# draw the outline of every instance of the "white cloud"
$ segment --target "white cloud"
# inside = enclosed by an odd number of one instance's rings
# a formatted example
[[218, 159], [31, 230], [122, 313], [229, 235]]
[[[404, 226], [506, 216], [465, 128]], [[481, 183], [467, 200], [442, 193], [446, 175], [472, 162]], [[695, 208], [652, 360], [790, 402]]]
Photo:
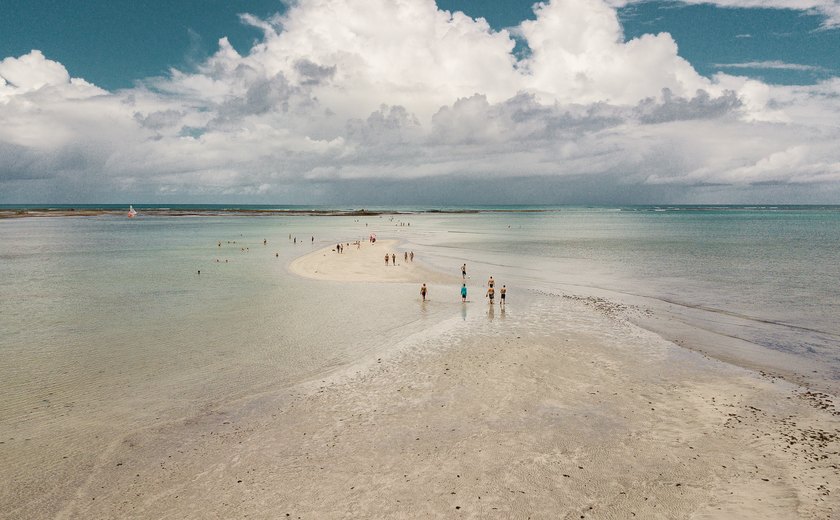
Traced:
[[522, 22], [521, 31], [531, 50], [531, 56], [522, 64], [529, 75], [527, 83], [545, 101], [557, 100], [563, 102], [596, 102], [603, 101], [620, 104], [631, 103], [656, 94], [664, 87], [680, 95], [686, 95], [702, 88], [713, 88], [709, 81], [702, 77], [683, 59], [678, 56], [676, 44], [669, 34], [648, 35], [626, 42], [615, 10], [604, 3], [596, 1], [557, 0], [547, 4], [536, 4], [536, 20]]
[[[728, 8], [752, 8], [779, 9], [808, 12], [823, 17], [823, 28], [834, 28], [840, 26], [840, 2], [836, 0], [678, 0], [683, 3], [690, 4], [705, 4]], [[610, 3], [614, 5], [623, 5], [630, 2], [619, 1]], [[636, 2], [645, 0], [632, 0]]]
[[18, 58], [8, 57], [0, 61], [0, 103], [8, 103], [13, 96], [25, 95], [44, 90], [51, 90], [56, 92], [59, 96], [67, 98], [85, 98], [105, 92], [78, 78], [71, 78], [67, 70], [62, 64], [45, 58], [39, 50], [34, 50], [29, 53]]
[[757, 61], [737, 63], [728, 63], [730, 64], [720, 63], [714, 64], [715, 67], [720, 68], [749, 69], [791, 70], [794, 71], [825, 71], [825, 69], [817, 66], [800, 64], [788, 63], [776, 60], [769, 61]]
[[733, 75], [700, 76], [679, 54], [674, 40], [666, 33], [625, 40], [614, 8], [599, 0], [558, 0], [536, 5], [536, 18], [515, 29], [532, 50], [524, 59], [515, 58], [510, 32], [492, 30], [484, 21], [437, 9], [433, 0], [302, 0], [274, 20], [242, 19], [262, 30], [265, 38], [246, 54], [240, 54], [223, 38], [216, 53], [192, 72], [176, 71], [127, 90], [110, 93], [71, 77], [64, 67], [36, 52], [0, 61], [0, 195], [10, 202], [54, 196], [84, 200], [121, 197], [219, 200], [227, 198], [281, 202], [320, 202], [299, 198], [364, 184], [411, 182], [417, 195], [423, 183], [440, 196], [452, 196], [452, 179], [479, 179], [488, 197], [515, 179], [522, 183], [538, 178], [570, 183], [586, 179], [586, 198], [594, 184], [666, 187], [683, 197], [693, 186], [837, 183], [840, 82], [837, 78], [810, 87], [780, 87]]

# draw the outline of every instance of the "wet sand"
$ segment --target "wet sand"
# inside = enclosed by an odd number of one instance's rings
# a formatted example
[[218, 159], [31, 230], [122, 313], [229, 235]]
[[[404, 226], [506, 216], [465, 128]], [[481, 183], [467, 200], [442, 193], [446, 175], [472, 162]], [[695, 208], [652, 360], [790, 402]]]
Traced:
[[[598, 304], [558, 295], [521, 295], [503, 312], [480, 301], [455, 307], [453, 318], [402, 341], [385, 356], [366, 360], [309, 383], [271, 390], [170, 423], [133, 431], [115, 439], [88, 470], [84, 483], [50, 502], [20, 497], [0, 515], [12, 518], [530, 518], [831, 518], [839, 515], [840, 415], [831, 397], [688, 351], [632, 324], [637, 309]], [[397, 242], [382, 241], [355, 254], [317, 251], [292, 262], [288, 268], [299, 275], [332, 280], [416, 283], [433, 275], [421, 266], [384, 266], [384, 251], [400, 253]], [[458, 277], [440, 276], [434, 283], [460, 285]]]

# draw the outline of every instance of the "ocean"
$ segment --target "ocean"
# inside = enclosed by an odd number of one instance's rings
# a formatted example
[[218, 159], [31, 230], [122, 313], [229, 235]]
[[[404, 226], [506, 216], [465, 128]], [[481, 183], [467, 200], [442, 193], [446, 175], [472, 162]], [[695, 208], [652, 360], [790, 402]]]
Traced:
[[[20, 218], [0, 220], [0, 342], [0, 454], [7, 465], [43, 464], [49, 454], [107, 448], [107, 440], [127, 430], [196, 416], [220, 404], [326, 376], [334, 370], [384, 354], [403, 339], [447, 320], [463, 321], [465, 327], [480, 327], [495, 316], [474, 303], [469, 309], [461, 305], [458, 288], [432, 288], [432, 305], [417, 307], [417, 287], [400, 284], [337, 283], [302, 279], [288, 273], [285, 266], [296, 257], [331, 244], [366, 238], [370, 234], [403, 240], [419, 261], [460, 278], [460, 265], [467, 263], [471, 298], [480, 302], [488, 276], [508, 287], [508, 314], [552, 311], [551, 298], [564, 296], [604, 298], [642, 309], [659, 320], [658, 331], [667, 337], [671, 328], [710, 343], [708, 351], [758, 367], [778, 367], [793, 359], [805, 381], [840, 382], [840, 262], [840, 207], [757, 207], [729, 206], [392, 208], [400, 213], [368, 216], [172, 216], [144, 214], [143, 205], [134, 205], [141, 215], [132, 220], [119, 213], [85, 217]], [[737, 349], [721, 338], [755, 347], [727, 356], [726, 348]], [[574, 316], [548, 316], [557, 320], [574, 320]]]
[[712, 332], [715, 344], [710, 350], [730, 360], [725, 349], [738, 347], [726, 343], [730, 338], [752, 346], [748, 365], [761, 367], [762, 360], [777, 356], [776, 365], [793, 362], [833, 385], [840, 380], [840, 265], [835, 259], [840, 251], [840, 207], [637, 206], [620, 208], [558, 208], [537, 212], [500, 212], [465, 215], [442, 215], [427, 235], [416, 239], [440, 260], [438, 267], [459, 265], [462, 258], [472, 258], [478, 270], [532, 289], [597, 296], [655, 309], [662, 319], [658, 332], [664, 332], [676, 321], [697, 331]]

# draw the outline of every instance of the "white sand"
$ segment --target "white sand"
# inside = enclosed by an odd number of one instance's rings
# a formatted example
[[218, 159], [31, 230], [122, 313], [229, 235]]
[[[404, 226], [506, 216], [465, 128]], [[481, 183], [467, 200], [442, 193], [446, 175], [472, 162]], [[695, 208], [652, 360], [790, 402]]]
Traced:
[[[459, 279], [453, 276], [447, 276], [424, 267], [420, 258], [416, 255], [413, 261], [406, 261], [404, 255], [407, 250], [401, 247], [398, 240], [378, 240], [374, 245], [364, 241], [358, 246], [344, 243], [344, 253], [337, 253], [334, 245], [308, 254], [298, 258], [290, 263], [289, 270], [297, 275], [313, 279], [360, 282], [401, 282], [432, 283], [455, 283]], [[385, 264], [385, 253], [396, 255], [396, 265], [390, 260]]]
[[[180, 421], [129, 433], [101, 455], [83, 487], [64, 494], [57, 509], [40, 509], [36, 500], [12, 512], [12, 517], [105, 518], [646, 518], [700, 518], [823, 519], [840, 516], [838, 414], [829, 397], [807, 394], [803, 389], [686, 351], [630, 324], [625, 313], [580, 300], [546, 296], [526, 312], [510, 304], [507, 312], [478, 303], [469, 308], [482, 327], [467, 329], [460, 316], [403, 342], [391, 355], [309, 384], [272, 391]], [[312, 253], [292, 263], [290, 269], [302, 275], [335, 280], [419, 282], [433, 276], [418, 265], [384, 267], [384, 254], [397, 244], [384, 241], [357, 251]]]

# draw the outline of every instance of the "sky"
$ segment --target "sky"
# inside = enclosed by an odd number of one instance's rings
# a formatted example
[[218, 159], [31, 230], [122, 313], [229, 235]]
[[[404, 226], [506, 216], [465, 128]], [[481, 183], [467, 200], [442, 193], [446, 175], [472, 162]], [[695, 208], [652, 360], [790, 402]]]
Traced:
[[840, 0], [724, 0], [671, 2], [614, 0], [548, 0], [538, 4], [514, 0], [109, 0], [5, 0], [0, 33], [0, 203], [130, 203], [421, 204], [473, 204], [840, 203]]

